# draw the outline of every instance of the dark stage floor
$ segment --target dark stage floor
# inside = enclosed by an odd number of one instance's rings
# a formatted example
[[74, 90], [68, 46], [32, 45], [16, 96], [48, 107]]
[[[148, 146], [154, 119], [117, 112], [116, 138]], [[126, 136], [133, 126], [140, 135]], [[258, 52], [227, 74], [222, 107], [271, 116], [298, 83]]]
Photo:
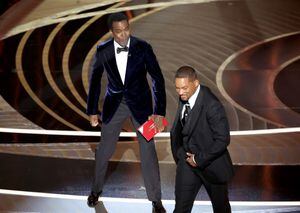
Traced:
[[[54, 158], [36, 157], [6, 154], [0, 154], [0, 171], [1, 175], [0, 180], [0, 188], [2, 189], [70, 195], [76, 195], [68, 199], [60, 196], [51, 198], [40, 196], [10, 195], [5, 194], [0, 195], [1, 200], [21, 200], [28, 199], [37, 204], [37, 212], [40, 203], [47, 202], [60, 203], [68, 208], [72, 199], [81, 205], [83, 209], [86, 208], [85, 203], [86, 196], [88, 195], [92, 176], [93, 176], [93, 161], [89, 160], [75, 160]], [[238, 211], [271, 212], [275, 209], [278, 209], [274, 212], [290, 212], [300, 211], [299, 202], [295, 202], [300, 200], [299, 187], [300, 171], [299, 166], [235, 166], [236, 174], [229, 186], [229, 193], [232, 203], [234, 211]], [[141, 175], [139, 163], [119, 162], [110, 162], [109, 167], [108, 177], [103, 194], [104, 203], [107, 202], [106, 206], [112, 205], [111, 212], [118, 212], [115, 208], [114, 202], [122, 202], [124, 212], [131, 212], [127, 206], [135, 206], [134, 203], [141, 206], [141, 209], [151, 209], [151, 205], [147, 202], [145, 190]], [[172, 211], [174, 204], [174, 188], [175, 164], [160, 164], [162, 187], [162, 197], [168, 206], [168, 210]], [[274, 206], [270, 203], [266, 206], [255, 205], [255, 210], [253, 205], [240, 209], [241, 205], [238, 201], [255, 202], [264, 203], [261, 201], [269, 202], [273, 202]], [[211, 207], [209, 202], [199, 202], [194, 210], [198, 208], [209, 212]], [[196, 201], [209, 201], [208, 197], [203, 187], [197, 197]], [[287, 206], [275, 206], [280, 201], [281, 203], [294, 201], [295, 207]], [[4, 210], [10, 207], [12, 211], [17, 208], [7, 204], [1, 207], [0, 210]], [[27, 211], [35, 211], [33, 207]], [[125, 201], [117, 200], [124, 197]], [[270, 209], [265, 211], [260, 208]], [[46, 210], [51, 211], [52, 207]]]

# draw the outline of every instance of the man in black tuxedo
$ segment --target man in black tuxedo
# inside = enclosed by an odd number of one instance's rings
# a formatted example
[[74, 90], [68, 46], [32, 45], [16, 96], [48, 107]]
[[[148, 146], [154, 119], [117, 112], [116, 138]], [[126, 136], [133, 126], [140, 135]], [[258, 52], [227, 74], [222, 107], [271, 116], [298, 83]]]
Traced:
[[[161, 202], [161, 189], [159, 168], [155, 145], [153, 140], [147, 142], [143, 136], [137, 131], [138, 127], [146, 121], [153, 115], [157, 115], [161, 119], [165, 116], [166, 106], [166, 96], [164, 79], [159, 65], [152, 49], [150, 45], [146, 42], [130, 35], [130, 28], [127, 16], [122, 13], [116, 13], [110, 15], [108, 19], [108, 26], [112, 34], [113, 38], [99, 45], [96, 52], [93, 64], [87, 103], [87, 113], [90, 117], [90, 122], [92, 126], [98, 126], [98, 102], [100, 94], [102, 73], [106, 71], [108, 81], [102, 113], [101, 140], [96, 150], [95, 156], [96, 160], [94, 181], [91, 192], [88, 198], [88, 205], [92, 207], [96, 205], [103, 188], [105, 175], [107, 170], [108, 162], [115, 149], [122, 126], [126, 118], [130, 117], [133, 124], [136, 130], [139, 143], [143, 178], [148, 198], [153, 203], [153, 212], [166, 212]], [[154, 99], [154, 110], [153, 108], [151, 91], [147, 79], [147, 73], [151, 76]]]
[[171, 132], [171, 146], [173, 156], [177, 165], [176, 175], [175, 192], [176, 203], [174, 213], [181, 213], [191, 212], [195, 198], [201, 186], [204, 185], [211, 200], [214, 212], [220, 213], [231, 212], [228, 196], [227, 183], [233, 176], [233, 169], [232, 162], [227, 147], [230, 142], [230, 137], [229, 126], [224, 109], [221, 103], [210, 90], [210, 89], [200, 84], [195, 71], [191, 66], [183, 66], [177, 70], [175, 77], [175, 82], [176, 90], [180, 98], [178, 109]]

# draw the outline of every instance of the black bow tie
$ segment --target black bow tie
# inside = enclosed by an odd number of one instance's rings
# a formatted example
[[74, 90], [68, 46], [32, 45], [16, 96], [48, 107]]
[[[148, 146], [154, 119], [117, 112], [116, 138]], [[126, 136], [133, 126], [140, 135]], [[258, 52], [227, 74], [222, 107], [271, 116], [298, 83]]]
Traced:
[[126, 46], [124, 47], [117, 47], [117, 54], [118, 54], [123, 51], [126, 52], [128, 52], [129, 48]]

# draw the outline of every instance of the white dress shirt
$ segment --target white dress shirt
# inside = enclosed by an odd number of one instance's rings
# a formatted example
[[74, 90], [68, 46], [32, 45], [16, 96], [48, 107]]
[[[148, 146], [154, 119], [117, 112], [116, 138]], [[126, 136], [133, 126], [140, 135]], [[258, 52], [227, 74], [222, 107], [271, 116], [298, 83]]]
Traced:
[[[117, 53], [117, 49], [118, 47], [122, 48], [121, 44], [120, 46], [114, 39], [114, 44], [115, 56], [118, 69], [121, 79], [124, 85], [125, 81], [126, 71], [127, 66], [128, 56], [129, 51], [126, 52], [124, 51], [119, 52], [121, 53]], [[130, 38], [129, 38], [127, 46], [129, 49], [130, 42]]]

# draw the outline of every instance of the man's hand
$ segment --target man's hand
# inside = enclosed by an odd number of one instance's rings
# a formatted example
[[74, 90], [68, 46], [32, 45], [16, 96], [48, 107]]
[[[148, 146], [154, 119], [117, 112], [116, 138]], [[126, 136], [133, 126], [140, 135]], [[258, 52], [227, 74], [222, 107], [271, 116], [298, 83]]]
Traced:
[[187, 156], [186, 161], [193, 167], [197, 167], [197, 165], [194, 159], [194, 157], [195, 155], [188, 152], [186, 154]]
[[164, 127], [163, 122], [164, 116], [158, 115], [152, 115], [148, 117], [148, 120], [153, 120], [155, 124], [155, 126], [159, 132], [161, 132], [165, 129], [165, 125]]
[[94, 127], [98, 126], [99, 124], [98, 115], [90, 115], [89, 117], [91, 126]]

